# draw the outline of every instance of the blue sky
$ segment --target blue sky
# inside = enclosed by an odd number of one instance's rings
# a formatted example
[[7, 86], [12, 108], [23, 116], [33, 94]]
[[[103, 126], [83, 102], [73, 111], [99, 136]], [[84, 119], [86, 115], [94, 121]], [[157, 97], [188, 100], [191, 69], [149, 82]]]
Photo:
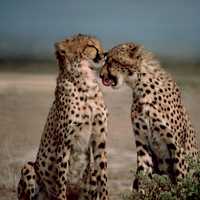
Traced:
[[165, 56], [174, 57], [180, 59], [199, 59], [200, 55], [200, 0], [132, 0], [102, 0], [98, 1], [94, 0], [29, 0], [0, 0], [0, 57], [16, 56], [23, 57], [30, 56], [49, 57], [53, 56], [53, 46], [54, 42], [76, 33], [86, 33], [95, 35], [102, 41], [105, 48], [111, 48], [112, 46], [125, 41], [135, 41], [142, 44], [156, 53]]

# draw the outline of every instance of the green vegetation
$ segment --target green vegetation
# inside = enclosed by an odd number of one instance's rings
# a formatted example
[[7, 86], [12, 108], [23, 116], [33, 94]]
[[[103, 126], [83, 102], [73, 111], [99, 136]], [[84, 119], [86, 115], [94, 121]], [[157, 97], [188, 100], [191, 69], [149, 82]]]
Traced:
[[188, 173], [186, 177], [182, 179], [180, 179], [176, 185], [172, 184], [168, 177], [167, 176], [153, 175], [152, 179], [151, 179], [146, 176], [142, 174], [138, 174], [141, 180], [142, 185], [141, 186], [141, 191], [139, 192], [136, 191], [132, 192], [126, 192], [122, 195], [122, 199], [125, 200], [199, 200], [200, 198], [200, 158], [196, 161], [191, 161], [193, 160], [189, 159], [189, 163], [191, 171], [192, 172]]

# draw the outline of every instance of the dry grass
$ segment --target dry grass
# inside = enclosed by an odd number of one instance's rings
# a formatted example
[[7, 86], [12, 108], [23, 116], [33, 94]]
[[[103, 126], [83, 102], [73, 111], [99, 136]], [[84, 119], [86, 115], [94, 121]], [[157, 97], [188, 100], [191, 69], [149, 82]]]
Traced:
[[[20, 168], [26, 161], [34, 159], [40, 140], [40, 138], [53, 97], [55, 85], [55, 76], [53, 75], [26, 74], [6, 73], [5, 72], [0, 74], [0, 133], [1, 140], [0, 147], [0, 200], [9, 199], [16, 199], [15, 193], [13, 192], [16, 187], [19, 177]], [[131, 100], [131, 92], [128, 88], [124, 88], [119, 92], [103, 87], [105, 97], [110, 113], [108, 144], [109, 161], [108, 165], [109, 169], [109, 184], [111, 199], [119, 199], [120, 193], [131, 188], [132, 180], [133, 179], [131, 169], [135, 170], [136, 164], [136, 158], [134, 141], [134, 137], [132, 133], [130, 119], [129, 117]], [[177, 77], [184, 88], [183, 94], [186, 106], [191, 114], [192, 121], [199, 132], [200, 130], [200, 125], [199, 121], [200, 113], [200, 108], [199, 104], [200, 100], [200, 88], [199, 83], [200, 75], [196, 74], [189, 78], [182, 75]]]

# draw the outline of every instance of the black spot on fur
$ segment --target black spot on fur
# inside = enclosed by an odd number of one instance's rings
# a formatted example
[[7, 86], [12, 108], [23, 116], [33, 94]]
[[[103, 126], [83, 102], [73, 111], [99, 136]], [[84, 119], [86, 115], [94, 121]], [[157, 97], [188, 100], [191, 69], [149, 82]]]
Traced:
[[100, 143], [98, 147], [104, 149], [105, 149], [106, 144], [104, 143], [106, 142], [101, 142], [103, 143]]
[[142, 143], [140, 141], [136, 140], [136, 147], [142, 146]]
[[176, 148], [175, 144], [171, 143], [169, 144], [167, 144], [168, 149], [171, 150], [176, 150]]
[[99, 164], [101, 169], [104, 169], [105, 167], [105, 163], [104, 162], [100, 162], [100, 164]]
[[145, 156], [146, 155], [144, 151], [142, 150], [140, 150], [137, 152], [138, 156]]

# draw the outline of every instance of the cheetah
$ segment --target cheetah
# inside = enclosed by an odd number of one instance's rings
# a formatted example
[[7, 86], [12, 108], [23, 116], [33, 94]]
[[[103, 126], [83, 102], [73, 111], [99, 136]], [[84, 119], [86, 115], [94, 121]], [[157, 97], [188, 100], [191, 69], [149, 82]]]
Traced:
[[137, 166], [136, 177], [133, 183], [133, 189], [139, 190], [140, 182], [138, 176], [139, 172], [143, 172], [151, 177], [151, 173], [164, 174], [169, 176], [173, 183], [176, 183], [179, 177], [183, 177], [189, 170], [186, 157], [190, 156], [196, 159], [197, 157], [197, 148], [195, 131], [191, 124], [190, 120], [182, 101], [181, 92], [175, 81], [172, 79], [171, 75], [162, 68], [160, 63], [150, 51], [146, 50], [143, 46], [131, 42], [129, 43], [120, 44], [109, 51], [104, 65], [100, 71], [100, 76], [104, 85], [113, 87], [115, 89], [120, 88], [125, 82], [132, 90], [132, 99], [131, 116], [133, 131], [135, 136], [135, 140], [137, 155]]
[[[21, 178], [18, 187], [18, 200], [48, 199], [61, 200], [88, 199], [93, 200], [97, 199], [104, 200], [108, 200], [107, 179], [107, 163], [106, 140], [108, 130], [107, 126], [108, 114], [107, 108], [104, 102], [103, 96], [95, 76], [95, 68], [103, 65], [104, 60], [103, 49], [99, 41], [95, 37], [86, 35], [77, 34], [55, 44], [55, 52], [58, 62], [59, 70], [55, 92], [55, 98], [47, 118], [36, 159], [34, 163], [30, 162], [26, 164], [21, 171]], [[76, 187], [78, 195], [76, 196], [69, 192], [70, 189]]]

